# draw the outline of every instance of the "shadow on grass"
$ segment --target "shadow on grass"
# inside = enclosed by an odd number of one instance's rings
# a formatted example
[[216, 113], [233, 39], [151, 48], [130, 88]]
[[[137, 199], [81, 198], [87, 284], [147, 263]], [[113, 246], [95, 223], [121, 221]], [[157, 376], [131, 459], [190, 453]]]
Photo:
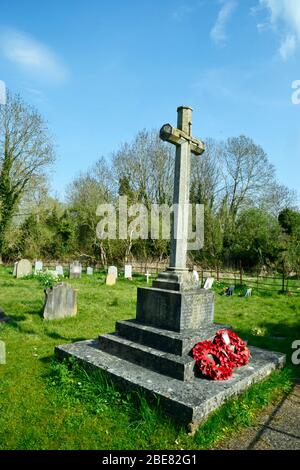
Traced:
[[53, 339], [62, 340], [68, 342], [77, 342], [86, 340], [86, 338], [84, 337], [80, 337], [72, 338], [64, 336], [63, 336], [56, 332], [49, 332], [45, 331], [45, 335]]

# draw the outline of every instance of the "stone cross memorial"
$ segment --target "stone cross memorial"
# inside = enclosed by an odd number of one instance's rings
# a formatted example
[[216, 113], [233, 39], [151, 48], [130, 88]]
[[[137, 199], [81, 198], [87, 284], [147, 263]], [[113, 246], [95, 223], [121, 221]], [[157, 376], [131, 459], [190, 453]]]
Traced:
[[[191, 352], [194, 346], [200, 341], [213, 339], [216, 331], [229, 326], [214, 323], [214, 292], [202, 288], [193, 282], [192, 273], [187, 268], [188, 228], [188, 210], [173, 212], [170, 263], [166, 271], [159, 274], [158, 278], [149, 286], [137, 288], [136, 320], [117, 321], [115, 334], [103, 334], [96, 339], [57, 347], [56, 352], [60, 357], [73, 356], [80, 360], [87, 368], [92, 367], [107, 371], [111, 379], [116, 381], [117, 385], [126, 389], [130, 388], [158, 396], [163, 407], [190, 430], [194, 430], [211, 412], [232, 396], [245, 390], [250, 384], [263, 378], [274, 369], [283, 365], [284, 355], [251, 347], [251, 361], [249, 365], [237, 368], [231, 380], [220, 382], [206, 379], [197, 372]], [[161, 129], [160, 138], [176, 146], [174, 189], [173, 204], [184, 205], [189, 203], [191, 153], [201, 156], [205, 149], [204, 143], [192, 136], [192, 108], [182, 105], [178, 110], [177, 129], [166, 123]]]

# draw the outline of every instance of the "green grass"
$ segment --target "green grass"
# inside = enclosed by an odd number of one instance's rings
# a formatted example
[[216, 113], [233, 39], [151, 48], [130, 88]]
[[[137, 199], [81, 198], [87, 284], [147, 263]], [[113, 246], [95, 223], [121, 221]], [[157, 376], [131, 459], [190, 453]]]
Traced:
[[[121, 393], [112, 386], [102, 374], [87, 374], [75, 364], [70, 369], [69, 364], [56, 363], [53, 358], [54, 345], [96, 337], [100, 333], [114, 331], [115, 320], [135, 317], [136, 287], [145, 284], [143, 277], [134, 277], [133, 281], [119, 280], [115, 287], [107, 287], [101, 274], [91, 277], [83, 276], [82, 280], [67, 280], [79, 290], [78, 296], [79, 308], [78, 317], [45, 323], [40, 314], [44, 299], [43, 288], [37, 279], [15, 280], [8, 269], [0, 268], [0, 305], [13, 322], [0, 325], [0, 339], [6, 342], [7, 356], [7, 365], [0, 365], [0, 449], [194, 449], [209, 448], [235, 431], [254, 422], [258, 411], [290, 390], [292, 383], [292, 375], [300, 376], [298, 368], [289, 366], [285, 370], [273, 373], [269, 379], [252, 387], [240, 397], [230, 400], [210, 417], [194, 436], [188, 436], [184, 430], [163, 414], [157, 402], [149, 404], [143, 395]], [[216, 321], [231, 324], [237, 332], [251, 344], [287, 353], [290, 361], [292, 340], [300, 338], [299, 318], [300, 314], [300, 296], [291, 297], [275, 295], [246, 298], [235, 296], [231, 298], [216, 295]], [[276, 339], [277, 335], [285, 339]]]

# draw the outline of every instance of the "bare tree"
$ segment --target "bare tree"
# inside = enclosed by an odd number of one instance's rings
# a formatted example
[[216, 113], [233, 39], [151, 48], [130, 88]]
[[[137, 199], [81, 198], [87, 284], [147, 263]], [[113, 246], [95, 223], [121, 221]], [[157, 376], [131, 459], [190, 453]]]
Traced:
[[245, 136], [241, 136], [233, 138], [229, 138], [225, 144], [223, 150], [223, 162], [225, 185], [225, 191], [224, 200], [226, 200], [228, 205], [228, 212], [234, 222], [239, 210], [246, 206], [253, 206], [265, 191], [267, 187], [275, 181], [275, 171], [274, 166], [270, 163], [266, 154], [262, 148], [254, 143], [253, 140]]
[[169, 144], [166, 144], [160, 140], [158, 131], [148, 131], [144, 130], [139, 132], [132, 142], [123, 144], [119, 151], [113, 154], [113, 166], [116, 180], [120, 180], [125, 177], [130, 183], [130, 188], [135, 194], [137, 200], [146, 204], [155, 203], [169, 203], [172, 199], [173, 182], [174, 160], [174, 151]]
[[37, 110], [30, 106], [26, 105], [19, 95], [14, 96], [8, 93], [6, 105], [3, 105], [0, 110], [0, 258], [3, 252], [3, 248], [6, 232], [13, 217], [24, 194], [36, 186], [39, 180], [43, 180], [46, 168], [54, 162], [54, 151], [52, 142], [49, 136], [45, 122]]
[[204, 154], [200, 156], [192, 155], [191, 170], [191, 201], [204, 204], [211, 209], [218, 205], [221, 193], [224, 188], [224, 182], [221, 170], [220, 160], [221, 156], [221, 144], [212, 138], [206, 138], [205, 143], [206, 149]]
[[79, 233], [79, 248], [89, 245], [94, 248], [99, 248], [102, 264], [105, 265], [107, 257], [105, 246], [102, 241], [97, 239], [96, 229], [98, 221], [96, 211], [99, 204], [104, 203], [113, 202], [114, 186], [110, 169], [105, 159], [102, 156], [91, 168], [84, 173], [80, 174], [67, 188], [67, 199], [73, 214], [76, 219], [76, 223]]

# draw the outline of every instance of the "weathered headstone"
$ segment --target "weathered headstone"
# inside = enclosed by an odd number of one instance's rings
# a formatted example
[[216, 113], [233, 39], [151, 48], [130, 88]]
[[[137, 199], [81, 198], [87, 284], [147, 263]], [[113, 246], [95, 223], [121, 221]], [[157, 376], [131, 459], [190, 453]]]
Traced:
[[[151, 287], [138, 287], [136, 319], [129, 321], [118, 321], [116, 325], [117, 334], [104, 334], [95, 340], [60, 346], [56, 350], [61, 357], [74, 356], [88, 368], [92, 366], [107, 371], [110, 376], [120, 387], [124, 386], [152, 393], [161, 398], [161, 404], [183, 424], [188, 425], [190, 430], [194, 430], [207, 416], [229, 398], [241, 392], [254, 382], [262, 379], [274, 369], [283, 365], [286, 357], [282, 354], [251, 348], [251, 366], [239, 367], [228, 382], [211, 381], [195, 375], [195, 362], [191, 355], [192, 348], [200, 341], [212, 339], [217, 331], [228, 326], [214, 323], [214, 292], [193, 285], [192, 273], [186, 268], [188, 232], [188, 211], [175, 211], [172, 223], [170, 267], [158, 276]], [[178, 128], [174, 129], [168, 124], [163, 126], [160, 133], [162, 139], [176, 145], [175, 177], [174, 182], [174, 204], [187, 204], [189, 200], [190, 184], [190, 168], [191, 152], [199, 156], [204, 150], [204, 144], [191, 136], [192, 118], [192, 110], [188, 107], [178, 107]]]
[[124, 278], [127, 279], [131, 279], [132, 277], [132, 265], [130, 265], [126, 264], [125, 267]]
[[214, 282], [214, 278], [212, 277], [208, 277], [205, 282], [203, 288], [206, 290], [208, 290], [212, 288]]
[[67, 317], [74, 317], [77, 313], [77, 290], [68, 285], [64, 283], [60, 283], [45, 291], [46, 298], [44, 307], [43, 311], [43, 315], [44, 319], [48, 320], [59, 319]]
[[34, 269], [35, 273], [42, 272], [43, 270], [43, 262], [41, 261], [36, 261], [35, 263], [35, 267]]
[[18, 262], [15, 262], [14, 265], [13, 272], [13, 276], [15, 276], [15, 278], [17, 274], [17, 270]]
[[115, 285], [116, 283], [116, 278], [114, 274], [108, 274], [106, 278], [106, 285], [111, 286]]
[[82, 268], [81, 264], [77, 261], [74, 261], [70, 266], [70, 279], [77, 278], [81, 278]]
[[32, 274], [32, 265], [30, 261], [25, 259], [23, 259], [18, 262], [16, 270], [16, 276], [17, 278], [21, 278], [26, 276]]
[[114, 275], [117, 280], [118, 274], [118, 270], [116, 266], [110, 266], [108, 269], [108, 275], [112, 274], [113, 275]]
[[6, 364], [6, 349], [5, 344], [4, 342], [0, 340], [0, 364]]
[[63, 267], [62, 265], [57, 265], [55, 269], [56, 273], [60, 276], [64, 276], [64, 272]]
[[91, 267], [87, 267], [87, 275], [92, 276], [93, 274], [93, 268]]

